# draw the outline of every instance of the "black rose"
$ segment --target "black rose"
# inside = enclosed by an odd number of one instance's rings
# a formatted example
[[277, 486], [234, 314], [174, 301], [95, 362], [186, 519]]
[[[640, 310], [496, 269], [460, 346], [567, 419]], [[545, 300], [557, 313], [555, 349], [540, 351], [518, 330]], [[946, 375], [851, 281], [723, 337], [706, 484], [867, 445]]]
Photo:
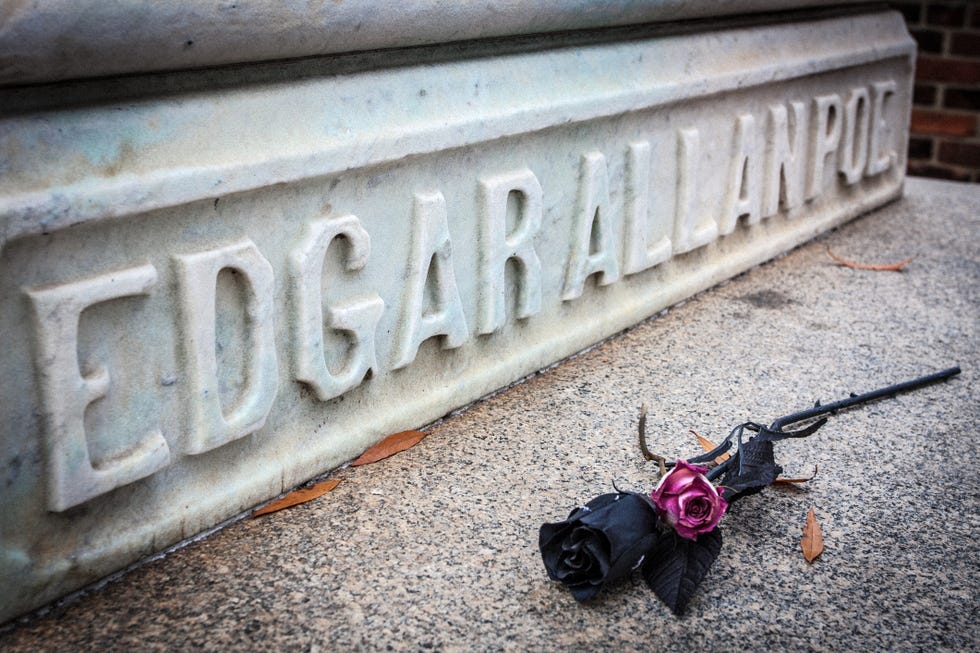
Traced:
[[658, 517], [654, 507], [645, 496], [629, 493], [611, 493], [599, 496], [584, 506], [574, 510], [564, 522], [542, 524], [539, 535], [539, 545], [547, 572], [550, 578], [561, 582], [569, 587], [575, 599], [585, 601], [594, 597], [602, 587], [629, 575], [659, 538]]

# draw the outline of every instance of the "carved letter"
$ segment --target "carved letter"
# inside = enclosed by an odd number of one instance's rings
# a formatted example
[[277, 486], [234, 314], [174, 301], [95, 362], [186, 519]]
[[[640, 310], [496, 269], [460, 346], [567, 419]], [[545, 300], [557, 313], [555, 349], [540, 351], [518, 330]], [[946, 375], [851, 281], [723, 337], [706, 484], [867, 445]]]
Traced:
[[769, 111], [769, 129], [762, 208], [762, 216], [766, 218], [776, 214], [780, 208], [780, 198], [785, 209], [790, 210], [802, 205], [804, 193], [807, 125], [808, 119], [808, 106], [802, 102], [790, 102], [793, 112], [792, 147], [789, 142], [790, 125], [785, 105], [771, 105]]
[[747, 113], [739, 115], [736, 121], [734, 154], [725, 207], [718, 225], [719, 234], [726, 235], [734, 231], [738, 218], [746, 216], [746, 224], [754, 224], [760, 221], [760, 161], [755, 119], [753, 115]]
[[[543, 208], [541, 186], [534, 174], [527, 168], [480, 179], [480, 264], [478, 333], [489, 334], [504, 325], [506, 296], [505, 271], [507, 260], [517, 260], [521, 275], [517, 281], [517, 299], [516, 318], [526, 318], [538, 312], [541, 306], [541, 265], [532, 242], [540, 227]], [[514, 230], [509, 236], [506, 232], [508, 200], [512, 193], [518, 197], [516, 223]]]
[[[669, 259], [672, 253], [671, 240], [666, 233], [649, 246], [651, 148], [649, 142], [645, 141], [630, 144], [627, 154], [625, 188], [625, 249], [624, 272], [627, 275], [638, 273]], [[660, 219], [657, 226], [669, 228], [669, 221]]]
[[843, 128], [843, 142], [840, 149], [838, 169], [845, 179], [848, 186], [857, 183], [861, 178], [866, 166], [868, 157], [869, 121], [869, 98], [867, 89], [859, 87], [851, 90], [851, 94], [845, 107], [845, 120]]
[[36, 328], [37, 364], [45, 427], [44, 449], [47, 468], [47, 505], [49, 510], [60, 512], [121, 486], [151, 475], [169, 463], [170, 451], [158, 427], [153, 429], [124, 453], [94, 466], [89, 453], [84, 424], [86, 406], [108, 394], [111, 378], [106, 366], [100, 365], [88, 375], [80, 372], [78, 358], [78, 326], [81, 313], [88, 307], [122, 297], [146, 295], [158, 279], [153, 265], [148, 264], [64, 284], [28, 290]]
[[[453, 268], [452, 245], [449, 234], [446, 204], [442, 192], [415, 193], [410, 256], [405, 276], [406, 280], [405, 300], [394, 369], [400, 369], [414, 361], [419, 346], [424, 340], [437, 335], [444, 335], [443, 349], [459, 348], [466, 339], [468, 332]], [[431, 281], [432, 306], [426, 307], [426, 285], [430, 283], [429, 268], [434, 272]]]
[[594, 151], [581, 156], [579, 182], [573, 229], [573, 240], [562, 293], [562, 301], [574, 300], [582, 295], [586, 278], [597, 272], [601, 272], [600, 285], [607, 285], [620, 279], [618, 261], [614, 247], [612, 218], [609, 209], [608, 177], [605, 156], [599, 152]]
[[[822, 193], [824, 186], [824, 171], [827, 155], [836, 155], [841, 138], [842, 128], [842, 105], [840, 97], [835, 94], [814, 97], [816, 119], [812, 139], [812, 157], [809, 168], [809, 175], [806, 199], [812, 200]], [[832, 157], [832, 161], [837, 160]]]
[[[375, 331], [384, 308], [384, 301], [377, 294], [355, 299], [340, 305], [328, 307], [326, 322], [324, 318], [321, 282], [324, 260], [329, 246], [337, 237], [344, 236], [348, 242], [349, 248], [345, 263], [348, 271], [357, 271], [365, 266], [370, 255], [370, 237], [354, 215], [344, 215], [339, 217], [319, 219], [308, 224], [300, 244], [290, 255], [290, 262], [296, 315], [293, 327], [295, 354], [293, 365], [295, 378], [310, 385], [320, 400], [327, 400], [338, 396], [359, 385], [369, 370], [377, 369], [375, 345]], [[323, 333], [325, 328], [349, 332], [353, 341], [345, 361], [336, 375], [328, 370], [325, 356]]]
[[887, 138], [888, 128], [884, 118], [886, 99], [896, 91], [896, 84], [893, 80], [872, 84], [873, 94], [871, 122], [870, 126], [869, 151], [867, 167], [867, 176], [875, 176], [885, 171], [890, 167], [895, 154], [892, 150], [881, 152]]
[[[174, 257], [180, 286], [186, 361], [190, 391], [188, 406], [191, 416], [191, 429], [186, 442], [186, 450], [192, 454], [203, 453], [253, 432], [262, 427], [274, 401], [278, 388], [278, 374], [273, 321], [273, 269], [251, 240], [247, 239], [218, 249]], [[226, 268], [240, 272], [248, 290], [245, 308], [248, 341], [251, 349], [246, 352], [248, 386], [229, 413], [223, 411], [219, 395], [215, 329], [216, 284], [219, 272]]]
[[710, 243], [718, 237], [718, 225], [710, 216], [704, 216], [698, 224], [694, 211], [694, 197], [697, 190], [700, 153], [700, 136], [697, 128], [686, 128], [678, 131], [678, 173], [676, 193], [676, 203], [672, 244], [675, 253], [684, 253]]

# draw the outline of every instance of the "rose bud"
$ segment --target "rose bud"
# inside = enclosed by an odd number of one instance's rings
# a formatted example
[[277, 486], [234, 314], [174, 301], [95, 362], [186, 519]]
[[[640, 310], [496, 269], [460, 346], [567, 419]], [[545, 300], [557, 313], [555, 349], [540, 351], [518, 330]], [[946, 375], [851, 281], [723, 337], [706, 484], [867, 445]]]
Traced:
[[564, 522], [542, 524], [539, 535], [539, 545], [547, 572], [551, 579], [559, 581], [569, 587], [575, 599], [583, 601], [593, 598], [602, 587], [629, 575], [660, 537], [656, 510], [644, 495], [626, 493], [612, 493], [599, 496], [584, 506], [573, 510]]
[[727, 509], [727, 503], [704, 475], [707, 468], [690, 464], [682, 460], [678, 460], [675, 467], [663, 477], [651, 495], [652, 499], [662, 520], [675, 529], [679, 536], [691, 540], [696, 540], [698, 535], [714, 530]]

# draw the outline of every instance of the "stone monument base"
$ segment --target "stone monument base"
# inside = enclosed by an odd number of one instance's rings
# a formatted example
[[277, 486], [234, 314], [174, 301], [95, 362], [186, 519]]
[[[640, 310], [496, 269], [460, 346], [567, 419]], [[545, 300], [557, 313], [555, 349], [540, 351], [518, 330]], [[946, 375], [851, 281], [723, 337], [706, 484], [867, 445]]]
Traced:
[[601, 29], [557, 35], [486, 40], [203, 71], [13, 85], [1, 89], [0, 142], [0, 328], [8, 344], [0, 355], [0, 488], [0, 620], [11, 618], [216, 524], [350, 459], [388, 433], [425, 424], [901, 194], [915, 50], [898, 13], [846, 10]]

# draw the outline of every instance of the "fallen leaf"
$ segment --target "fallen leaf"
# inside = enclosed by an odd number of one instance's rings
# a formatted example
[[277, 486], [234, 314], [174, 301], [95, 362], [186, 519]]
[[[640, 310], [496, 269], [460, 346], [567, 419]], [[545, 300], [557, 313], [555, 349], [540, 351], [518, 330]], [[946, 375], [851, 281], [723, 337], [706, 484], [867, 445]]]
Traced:
[[823, 544], [822, 533], [819, 524], [816, 520], [812, 506], [808, 512], [801, 540], [801, 545], [804, 556], [808, 563], [812, 563], [823, 551]]
[[[706, 453], [709, 453], [715, 449], [717, 445], [712, 442], [708, 439], [702, 436], [692, 429], [688, 430], [694, 435]], [[714, 459], [715, 464], [720, 464], [730, 458], [730, 452], [725, 452]]]
[[296, 490], [275, 501], [272, 502], [252, 513], [251, 518], [272, 513], [297, 505], [308, 502], [325, 494], [337, 487], [341, 481], [338, 479], [331, 479], [316, 484], [310, 487]]
[[830, 257], [840, 264], [850, 268], [874, 271], [899, 271], [913, 261], [913, 258], [909, 258], [903, 261], [887, 264], [870, 264], [853, 262], [835, 255], [828, 246], [827, 252]]
[[818, 466], [815, 465], [814, 473], [809, 477], [795, 477], [791, 478], [783, 477], [777, 477], [774, 482], [776, 483], [799, 484], [808, 482], [812, 480], [817, 475], [818, 471]]
[[428, 434], [415, 430], [409, 430], [390, 435], [377, 444], [366, 451], [350, 464], [353, 466], [360, 466], [376, 462], [412, 447], [422, 440]]

